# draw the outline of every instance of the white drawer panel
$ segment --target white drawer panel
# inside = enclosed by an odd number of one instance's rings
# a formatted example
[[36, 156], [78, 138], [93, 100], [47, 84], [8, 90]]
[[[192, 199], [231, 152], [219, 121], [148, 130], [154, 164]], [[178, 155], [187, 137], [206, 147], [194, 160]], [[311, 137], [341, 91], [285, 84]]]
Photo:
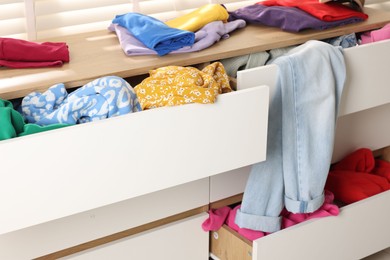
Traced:
[[239, 194], [243, 193], [245, 188], [248, 177], [250, 172], [251, 166], [248, 166], [230, 171], [223, 173], [210, 177], [210, 202], [214, 202]]
[[253, 244], [253, 259], [260, 260], [301, 259], [309, 260], [313, 259], [320, 260], [353, 260], [360, 259], [390, 246], [390, 225], [387, 225], [390, 218], [390, 191], [385, 192], [342, 208], [339, 216], [310, 220], [256, 240]]
[[193, 104], [149, 110], [100, 121], [3, 141], [0, 144], [0, 156], [2, 163], [0, 190], [0, 204], [2, 208], [0, 234], [81, 212], [206, 177], [261, 161], [265, 159], [268, 101], [268, 87], [264, 86], [220, 95], [214, 105]]
[[208, 259], [208, 232], [204, 232], [201, 228], [202, 223], [207, 217], [206, 213], [181, 221], [174, 223], [146, 232], [112, 243], [71, 256], [60, 259], [67, 260], [105, 260], [109, 259], [122, 260], [134, 259], [141, 260], [161, 259], [162, 260], [195, 260]]
[[91, 210], [12, 232], [0, 235], [0, 259], [14, 260], [27, 259], [31, 259], [49, 254], [72, 247], [142, 225], [196, 208], [209, 204], [209, 178], [205, 178], [200, 180], [188, 183], [138, 197]]
[[[349, 48], [343, 50], [347, 72], [347, 77], [342, 98], [341, 97], [339, 116], [340, 116], [379, 106], [390, 102], [390, 92], [388, 76], [390, 65], [390, 40], [383, 41]], [[244, 89], [264, 84], [270, 86], [270, 91], [271, 95], [276, 83], [277, 72], [278, 67], [272, 64], [246, 70], [238, 71], [237, 76], [237, 88]]]

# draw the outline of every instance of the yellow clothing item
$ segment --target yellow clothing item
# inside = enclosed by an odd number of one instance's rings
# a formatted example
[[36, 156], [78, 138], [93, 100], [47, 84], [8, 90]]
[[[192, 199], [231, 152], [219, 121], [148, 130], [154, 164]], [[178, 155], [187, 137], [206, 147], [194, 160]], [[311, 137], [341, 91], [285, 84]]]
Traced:
[[218, 94], [224, 93], [232, 91], [229, 84], [229, 80], [224, 68], [220, 62], [215, 62], [202, 69], [201, 71], [193, 67], [167, 66], [150, 71], [150, 76], [137, 85], [134, 89], [143, 110], [153, 108], [165, 106], [172, 106], [190, 103], [214, 103]]
[[168, 21], [166, 23], [168, 26], [179, 29], [195, 32], [197, 31], [207, 24], [214, 21], [222, 21], [226, 22], [229, 16], [228, 12], [222, 5], [218, 4], [208, 4], [195, 10], [187, 14]]

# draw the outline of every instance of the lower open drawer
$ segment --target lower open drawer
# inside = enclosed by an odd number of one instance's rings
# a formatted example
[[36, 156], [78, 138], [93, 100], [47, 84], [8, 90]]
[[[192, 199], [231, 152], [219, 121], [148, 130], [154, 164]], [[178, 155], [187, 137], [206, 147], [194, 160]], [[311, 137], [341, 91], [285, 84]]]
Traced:
[[[354, 260], [362, 258], [384, 249], [390, 246], [390, 226], [383, 223], [389, 223], [390, 215], [390, 191], [388, 191], [341, 208], [339, 216], [310, 220], [271, 234], [256, 240], [251, 243], [226, 226], [222, 227], [219, 231], [211, 232], [211, 253], [221, 259], [239, 259], [268, 260], [293, 259], [306, 259], [327, 260], [331, 259]], [[229, 258], [238, 255], [244, 258]]]

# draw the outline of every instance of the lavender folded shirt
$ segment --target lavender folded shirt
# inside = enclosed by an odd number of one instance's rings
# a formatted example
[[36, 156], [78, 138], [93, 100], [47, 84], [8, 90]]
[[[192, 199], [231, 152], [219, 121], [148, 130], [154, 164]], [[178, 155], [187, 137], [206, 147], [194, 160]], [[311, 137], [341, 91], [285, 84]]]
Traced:
[[339, 26], [363, 21], [363, 19], [356, 17], [346, 19], [337, 21], [330, 21], [332, 22], [323, 21], [295, 7], [275, 6], [266, 6], [259, 4], [254, 4], [229, 12], [229, 22], [238, 19], [242, 19], [249, 23], [267, 25], [265, 26], [278, 27], [285, 31], [296, 32], [306, 29], [313, 29], [322, 30]]
[[[246, 22], [241, 19], [235, 19], [237, 20], [226, 23], [221, 22], [223, 21], [217, 21], [211, 22], [206, 25], [195, 33], [195, 43], [191, 46], [186, 46], [181, 48], [177, 50], [172, 51], [171, 53], [186, 53], [199, 51], [209, 47], [221, 39], [225, 39], [229, 37], [229, 33], [237, 29], [242, 28], [246, 26]], [[153, 55], [157, 54], [157, 52], [145, 46], [142, 42], [138, 40], [125, 28], [117, 24], [112, 24], [107, 28], [111, 31], [115, 31], [120, 42], [122, 48], [127, 56], [148, 55]]]

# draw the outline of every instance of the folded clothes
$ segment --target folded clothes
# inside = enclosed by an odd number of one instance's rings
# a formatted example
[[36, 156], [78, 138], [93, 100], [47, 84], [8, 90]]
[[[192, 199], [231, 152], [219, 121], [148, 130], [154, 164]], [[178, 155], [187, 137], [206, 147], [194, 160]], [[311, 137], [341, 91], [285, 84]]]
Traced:
[[65, 62], [69, 62], [70, 58], [67, 44], [63, 42], [48, 42], [38, 43], [24, 40], [8, 38], [0, 38], [0, 66], [5, 66], [11, 68], [32, 68], [56, 66], [61, 66]]
[[298, 32], [307, 29], [312, 29], [323, 30], [356, 22], [363, 21], [363, 19], [359, 17], [352, 17], [335, 21], [323, 21], [298, 8], [282, 6], [266, 6], [258, 3], [241, 8], [231, 12], [229, 12], [229, 20], [242, 19], [249, 23], [258, 24], [280, 28], [285, 31]]
[[173, 19], [167, 21], [166, 24], [171, 27], [179, 29], [186, 30], [194, 32], [198, 30], [207, 24], [214, 21], [221, 21], [226, 22], [229, 16], [228, 12], [222, 5], [218, 4], [207, 4], [189, 13]]
[[[176, 53], [186, 53], [199, 51], [207, 48], [222, 39], [229, 38], [229, 33], [237, 29], [242, 28], [246, 26], [246, 21], [239, 19], [231, 22], [225, 23], [221, 21], [215, 21], [207, 24], [202, 28], [195, 33], [195, 43], [191, 46], [186, 46], [181, 48], [177, 50], [172, 51], [171, 54]], [[108, 29], [116, 32], [118, 38], [121, 46], [126, 55], [130, 56], [145, 55], [155, 55], [158, 53], [153, 50], [146, 47], [142, 42], [138, 40], [125, 28], [117, 24], [111, 24]]]
[[368, 15], [362, 12], [357, 11], [342, 4], [334, 2], [325, 3], [321, 3], [317, 0], [302, 0], [298, 1], [294, 0], [265, 0], [257, 3], [268, 6], [281, 6], [296, 7], [324, 21], [334, 21], [346, 19], [353, 17], [361, 18], [362, 20], [366, 20], [368, 17]]
[[114, 76], [107, 76], [99, 78], [68, 94], [65, 87], [62, 83], [53, 86], [43, 93], [35, 92], [31, 93], [23, 98], [21, 106], [22, 114], [28, 122], [40, 125], [48, 125], [58, 123], [76, 124], [89, 122], [139, 111], [141, 108], [136, 95], [133, 89], [124, 79]]
[[232, 91], [230, 87], [229, 80], [224, 68], [220, 62], [215, 62], [200, 70], [193, 67], [169, 66], [163, 67], [150, 71], [150, 76], [144, 80], [134, 88], [142, 108], [143, 109], [148, 109], [166, 106], [172, 106], [193, 103], [201, 103], [203, 104], [214, 103], [218, 94]]
[[55, 124], [48, 126], [44, 126], [44, 127], [33, 124], [25, 124], [24, 120], [22, 116], [18, 111], [14, 109], [12, 103], [6, 100], [0, 99], [0, 140], [4, 140], [21, 136], [42, 132], [67, 126], [69, 125], [64, 124]]
[[190, 46], [194, 44], [195, 38], [195, 34], [192, 32], [169, 27], [161, 21], [150, 16], [137, 13], [129, 13], [122, 15], [117, 15], [112, 21], [113, 24], [117, 24], [127, 29], [130, 33], [147, 47], [157, 52], [161, 56], [165, 55], [171, 52], [171, 51], [179, 49], [185, 46]]

